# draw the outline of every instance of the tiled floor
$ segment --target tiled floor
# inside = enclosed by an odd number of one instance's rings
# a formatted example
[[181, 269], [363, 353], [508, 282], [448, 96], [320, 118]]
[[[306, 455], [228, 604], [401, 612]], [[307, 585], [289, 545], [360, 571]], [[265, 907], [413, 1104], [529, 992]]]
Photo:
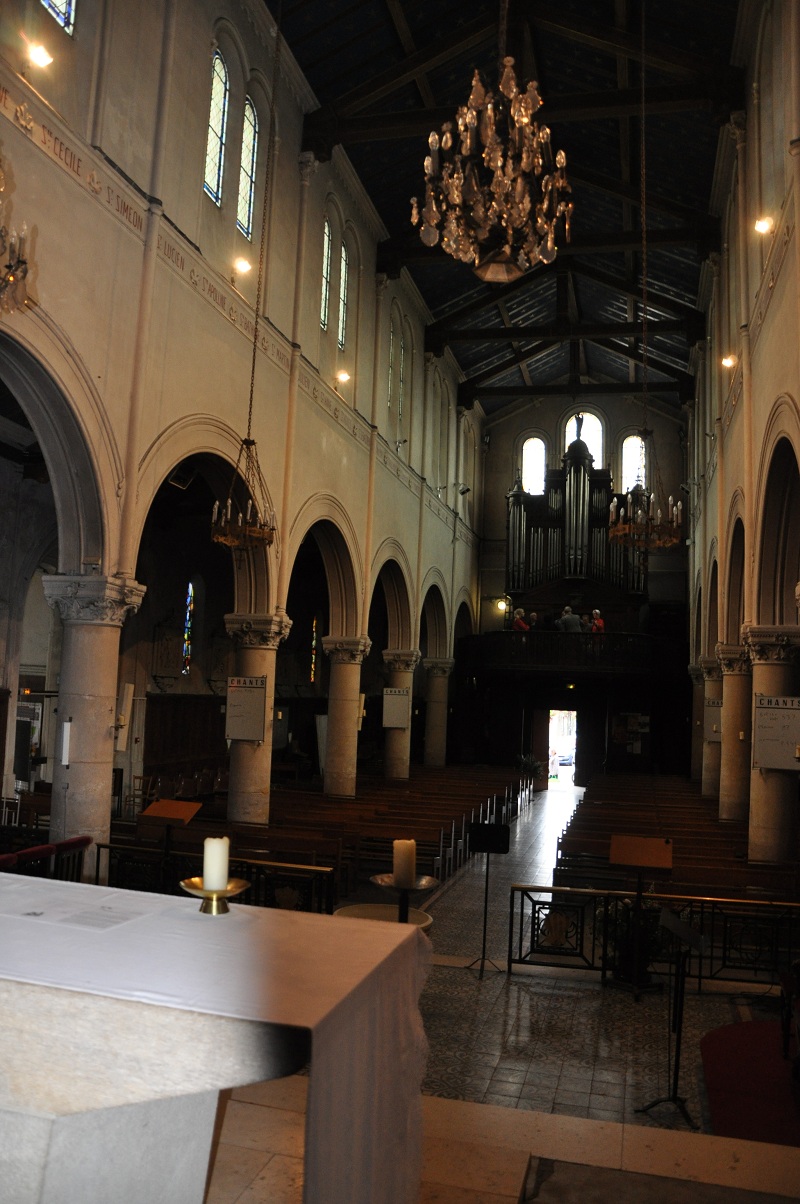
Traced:
[[[686, 992], [680, 1093], [702, 1132], [691, 1134], [680, 1111], [669, 1102], [642, 1114], [635, 1109], [672, 1093], [667, 994], [643, 994], [637, 1003], [630, 993], [601, 988], [597, 976], [548, 970], [507, 975], [493, 967], [505, 965], [509, 887], [512, 882], [550, 883], [556, 842], [575, 804], [575, 791], [567, 785], [538, 796], [511, 829], [510, 854], [490, 857], [486, 959], [481, 979], [479, 961], [482, 951], [486, 858], [478, 856], [422, 904], [432, 916], [433, 965], [420, 1002], [431, 1051], [424, 1085], [424, 1164], [419, 1204], [498, 1204], [532, 1200], [603, 1204], [684, 1204], [765, 1204], [768, 1200], [799, 1197], [800, 1150], [710, 1136], [698, 1042], [705, 1031], [775, 1006], [773, 1000], [752, 995]], [[306, 1080], [296, 1077], [237, 1090], [227, 1105], [207, 1204], [300, 1204], [302, 1192], [302, 1147]]]

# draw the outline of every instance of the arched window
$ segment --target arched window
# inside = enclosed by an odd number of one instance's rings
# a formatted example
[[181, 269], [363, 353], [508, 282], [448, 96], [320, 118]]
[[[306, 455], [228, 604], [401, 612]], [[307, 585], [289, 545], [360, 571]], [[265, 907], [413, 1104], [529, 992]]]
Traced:
[[41, 0], [43, 5], [63, 29], [70, 35], [73, 33], [75, 24], [75, 16], [76, 0]]
[[[603, 467], [603, 436], [602, 425], [598, 417], [590, 413], [583, 413], [578, 416], [582, 418], [580, 437], [587, 446], [594, 460], [595, 468]], [[571, 443], [577, 438], [577, 429], [576, 416], [572, 416], [566, 424], [564, 450], [566, 451]]]
[[348, 290], [348, 269], [349, 259], [346, 245], [343, 240], [341, 249], [339, 287], [339, 304], [338, 327], [337, 345], [340, 350], [344, 350], [346, 338]]
[[194, 588], [192, 582], [188, 582], [185, 606], [183, 641], [182, 674], [188, 676], [190, 672], [192, 653], [192, 643], [194, 608]]
[[405, 387], [405, 338], [401, 329], [399, 345], [398, 396], [397, 412], [398, 424], [398, 434], [402, 424], [404, 403]]
[[392, 394], [394, 378], [395, 338], [395, 324], [393, 318], [390, 322], [389, 339], [388, 372], [388, 396], [387, 405], [390, 412], [392, 407]]
[[532, 437], [525, 440], [522, 450], [522, 480], [523, 488], [528, 494], [543, 495], [545, 488], [546, 450], [544, 441], [538, 437]]
[[251, 239], [253, 227], [253, 208], [258, 137], [258, 121], [255, 106], [249, 96], [245, 100], [237, 214], [237, 227], [246, 238]]
[[212, 83], [204, 184], [204, 190], [217, 205], [221, 205], [229, 88], [228, 83], [228, 72], [221, 54], [217, 50], [212, 59]]
[[627, 494], [637, 484], [647, 485], [646, 468], [646, 448], [644, 440], [639, 435], [630, 435], [624, 439], [621, 452], [621, 485], [620, 492]]
[[324, 220], [323, 233], [323, 251], [320, 314], [320, 325], [323, 330], [328, 330], [331, 263], [331, 227], [327, 216]]

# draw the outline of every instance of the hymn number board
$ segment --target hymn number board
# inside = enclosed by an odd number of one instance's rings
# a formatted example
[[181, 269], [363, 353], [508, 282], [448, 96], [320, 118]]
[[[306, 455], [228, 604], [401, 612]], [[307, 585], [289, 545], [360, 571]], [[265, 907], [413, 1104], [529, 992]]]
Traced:
[[265, 734], [266, 676], [237, 676], [228, 678], [226, 716], [226, 740], [263, 741]]
[[800, 697], [766, 695], [756, 693], [755, 697], [753, 743], [753, 768], [800, 770]]

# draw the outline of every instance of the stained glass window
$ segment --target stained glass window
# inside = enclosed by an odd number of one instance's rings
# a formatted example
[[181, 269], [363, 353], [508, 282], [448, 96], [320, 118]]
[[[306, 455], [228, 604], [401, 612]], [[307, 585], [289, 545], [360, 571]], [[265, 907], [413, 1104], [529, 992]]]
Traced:
[[323, 252], [320, 318], [320, 325], [323, 330], [328, 330], [331, 258], [331, 229], [329, 221], [325, 218], [323, 230]]
[[41, 0], [42, 4], [67, 33], [71, 35], [74, 32], [76, 0]]
[[182, 674], [189, 676], [192, 654], [192, 637], [194, 602], [194, 591], [193, 584], [189, 582], [186, 595], [183, 640], [183, 659]]
[[348, 251], [343, 241], [341, 250], [339, 292], [338, 338], [337, 343], [340, 350], [344, 350], [346, 335], [348, 286]]
[[310, 682], [314, 683], [316, 679], [317, 640], [317, 620], [315, 615], [312, 621], [311, 652], [310, 675]]
[[212, 83], [204, 184], [204, 190], [217, 205], [221, 204], [228, 103], [228, 72], [221, 54], [217, 50], [212, 59]]
[[252, 239], [253, 211], [258, 135], [258, 122], [255, 107], [248, 96], [245, 101], [237, 215], [237, 227], [247, 239]]
[[388, 399], [387, 404], [389, 409], [391, 409], [392, 403], [392, 394], [394, 371], [395, 337], [394, 321], [390, 322], [389, 341], [388, 378]]

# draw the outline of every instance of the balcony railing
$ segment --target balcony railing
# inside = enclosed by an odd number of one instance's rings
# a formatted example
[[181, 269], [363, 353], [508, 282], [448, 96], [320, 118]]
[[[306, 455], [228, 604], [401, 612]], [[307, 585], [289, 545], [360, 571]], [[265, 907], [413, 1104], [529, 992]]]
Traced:
[[676, 646], [674, 641], [637, 633], [607, 633], [603, 635], [533, 630], [529, 632], [502, 631], [467, 637], [459, 644], [459, 655], [470, 670], [487, 669], [564, 670], [572, 672], [666, 674], [685, 677], [688, 660], [683, 648]]

